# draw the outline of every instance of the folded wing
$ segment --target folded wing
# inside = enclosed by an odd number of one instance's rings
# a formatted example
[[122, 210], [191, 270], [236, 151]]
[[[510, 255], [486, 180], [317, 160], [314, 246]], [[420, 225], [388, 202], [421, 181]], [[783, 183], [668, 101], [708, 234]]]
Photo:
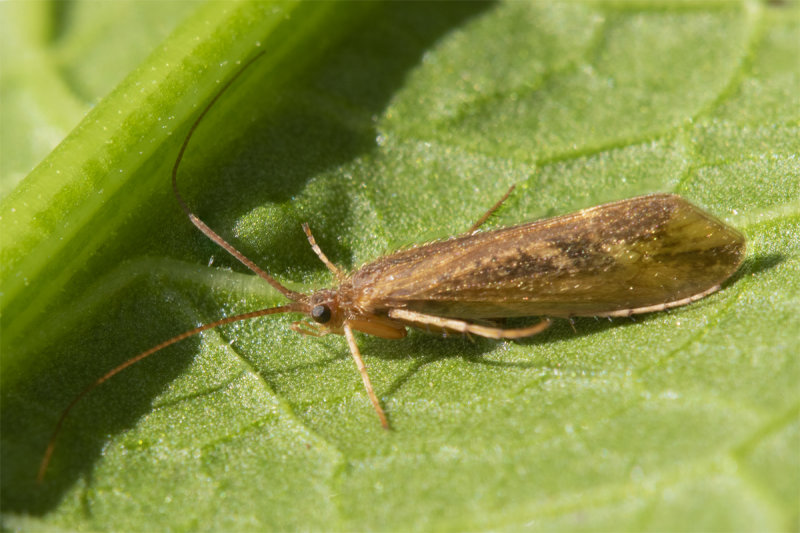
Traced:
[[629, 199], [584, 210], [572, 214], [491, 231], [465, 235], [416, 247], [388, 255], [359, 269], [350, 280], [353, 301], [358, 307], [376, 313], [393, 308], [404, 308], [428, 314], [466, 319], [541, 315], [554, 316], [589, 316], [674, 302], [709, 291], [732, 275], [738, 268], [744, 256], [745, 240], [740, 233], [677, 195], [657, 194]]

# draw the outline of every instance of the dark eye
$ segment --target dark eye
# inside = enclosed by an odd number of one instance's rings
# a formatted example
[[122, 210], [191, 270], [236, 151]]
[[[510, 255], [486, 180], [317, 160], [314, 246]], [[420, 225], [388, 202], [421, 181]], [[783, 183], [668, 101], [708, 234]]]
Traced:
[[331, 311], [329, 307], [325, 305], [317, 305], [311, 309], [311, 316], [314, 321], [321, 324], [324, 324], [330, 321], [331, 317]]

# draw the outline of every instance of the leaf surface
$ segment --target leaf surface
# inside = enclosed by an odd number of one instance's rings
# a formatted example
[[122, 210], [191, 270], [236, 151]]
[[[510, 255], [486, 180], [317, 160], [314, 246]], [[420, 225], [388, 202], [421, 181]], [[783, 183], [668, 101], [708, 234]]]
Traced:
[[[800, 67], [796, 59], [800, 14], [796, 4], [570, 3], [431, 4], [213, 3], [175, 9], [168, 24], [176, 29], [147, 57], [124, 53], [131, 40], [87, 39], [84, 25], [67, 23], [81, 2], [63, 12], [14, 14], [36, 25], [55, 20], [59, 35], [26, 45], [45, 55], [58, 52], [72, 68], [45, 71], [64, 88], [48, 88], [39, 77], [24, 82], [29, 94], [56, 89], [77, 104], [63, 117], [47, 105], [37, 109], [47, 123], [68, 125], [97, 94], [115, 87], [41, 164], [19, 183], [3, 167], [2, 236], [2, 510], [6, 527], [19, 529], [114, 530], [480, 530], [797, 530], [800, 483], [800, 259]], [[341, 337], [299, 337], [288, 328], [296, 316], [277, 316], [234, 324], [181, 343], [127, 370], [86, 398], [68, 418], [44, 486], [34, 482], [37, 465], [61, 409], [88, 383], [136, 353], [197, 324], [282, 302], [279, 295], [194, 230], [177, 207], [169, 186], [169, 171], [190, 123], [226, 79], [259, 50], [267, 50], [209, 113], [190, 144], [178, 179], [188, 202], [203, 220], [290, 288], [305, 291], [331, 285], [331, 277], [309, 248], [299, 224], [306, 221], [331, 260], [348, 270], [398, 247], [463, 232], [515, 182], [518, 189], [488, 224], [497, 227], [652, 192], [677, 192], [745, 232], [749, 258], [722, 291], [688, 307], [627, 320], [559, 322], [546, 333], [519, 343], [443, 338], [415, 331], [402, 341], [358, 337], [373, 383], [391, 418], [392, 432], [381, 430]], [[69, 53], [60, 48], [64, 41], [90, 43]]]

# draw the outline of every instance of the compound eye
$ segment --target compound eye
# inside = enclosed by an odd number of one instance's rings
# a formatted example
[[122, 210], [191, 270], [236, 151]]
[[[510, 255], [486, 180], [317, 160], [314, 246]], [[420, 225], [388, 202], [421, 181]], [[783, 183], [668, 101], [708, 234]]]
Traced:
[[331, 311], [329, 307], [325, 305], [317, 305], [312, 308], [311, 313], [311, 317], [316, 323], [324, 324], [330, 321], [331, 317]]

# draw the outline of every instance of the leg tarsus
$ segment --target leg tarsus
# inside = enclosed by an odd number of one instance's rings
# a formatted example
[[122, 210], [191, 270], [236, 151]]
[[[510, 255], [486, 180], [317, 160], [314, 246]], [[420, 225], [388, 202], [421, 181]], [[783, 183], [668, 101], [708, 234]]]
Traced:
[[501, 199], [494, 205], [469, 229], [467, 233], [471, 233], [475, 231], [481, 227], [500, 207], [511, 194], [517, 185], [513, 184], [511, 186]]
[[325, 265], [337, 278], [340, 282], [347, 278], [345, 274], [334, 265], [327, 257], [316, 242], [307, 223], [303, 223], [302, 227], [312, 248], [312, 249], [319, 258]]

